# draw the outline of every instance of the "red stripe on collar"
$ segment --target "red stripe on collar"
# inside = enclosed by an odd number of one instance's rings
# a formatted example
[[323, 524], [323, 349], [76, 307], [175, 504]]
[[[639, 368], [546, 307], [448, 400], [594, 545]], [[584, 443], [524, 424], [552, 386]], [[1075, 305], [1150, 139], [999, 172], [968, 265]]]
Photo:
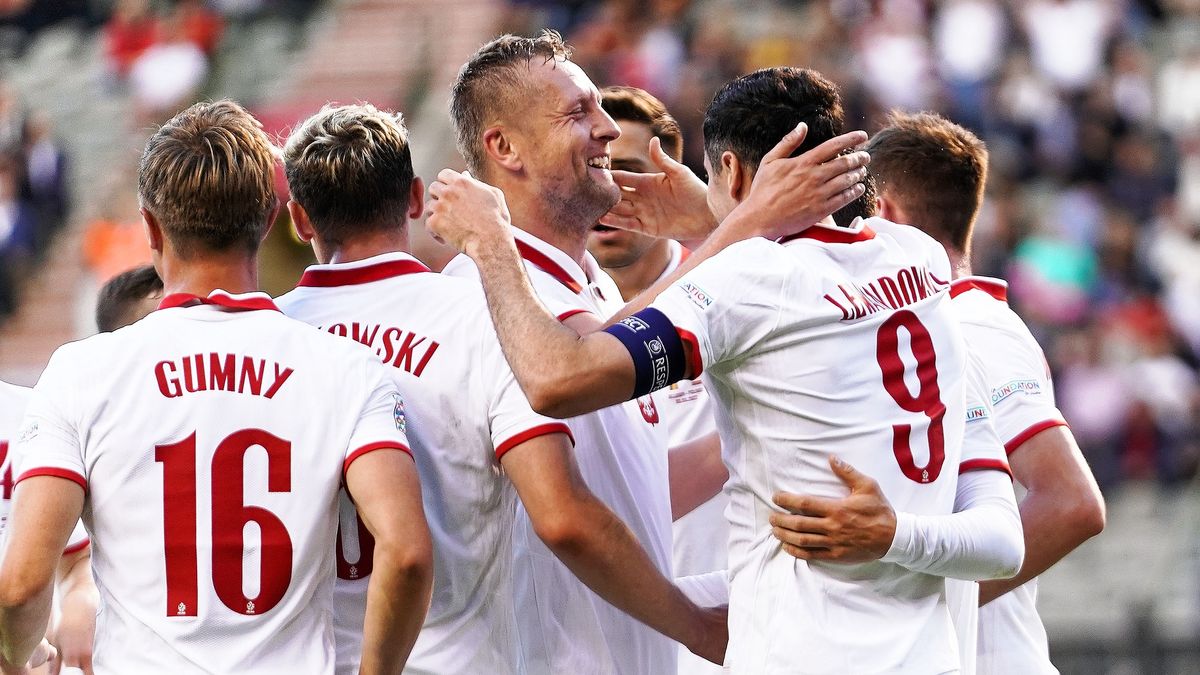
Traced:
[[564, 269], [543, 253], [526, 243], [516, 239], [516, 245], [520, 255], [523, 259], [549, 274], [577, 295], [583, 292], [583, 286], [577, 281]]
[[833, 244], [846, 244], [870, 240], [875, 237], [875, 231], [865, 224], [858, 232], [819, 226], [812, 226], [799, 232], [784, 236], [778, 239], [777, 243], [783, 244], [796, 239], [805, 238]]
[[1003, 302], [1007, 302], [1007, 289], [1006, 285], [1000, 282], [974, 277], [968, 277], [952, 281], [950, 288], [950, 294], [952, 298], [973, 289], [977, 289], [986, 293], [998, 300]]
[[226, 294], [213, 292], [209, 297], [205, 298], [190, 293], [177, 293], [165, 296], [159, 304], [158, 309], [164, 309], [202, 305], [215, 305], [239, 311], [265, 310], [280, 311], [273, 301], [264, 295], [258, 295], [247, 298], [236, 298]]
[[309, 269], [304, 272], [298, 284], [305, 287], [332, 287], [362, 284], [414, 273], [430, 273], [430, 269], [421, 263], [413, 260], [392, 260], [359, 267], [324, 269]]

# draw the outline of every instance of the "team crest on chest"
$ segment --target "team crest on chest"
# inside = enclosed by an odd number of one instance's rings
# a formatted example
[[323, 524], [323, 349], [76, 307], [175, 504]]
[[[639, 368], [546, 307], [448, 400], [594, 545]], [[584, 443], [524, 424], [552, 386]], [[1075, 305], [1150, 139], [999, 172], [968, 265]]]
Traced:
[[655, 403], [651, 395], [636, 399], [641, 413], [646, 422], [652, 425], [659, 423], [660, 419]]

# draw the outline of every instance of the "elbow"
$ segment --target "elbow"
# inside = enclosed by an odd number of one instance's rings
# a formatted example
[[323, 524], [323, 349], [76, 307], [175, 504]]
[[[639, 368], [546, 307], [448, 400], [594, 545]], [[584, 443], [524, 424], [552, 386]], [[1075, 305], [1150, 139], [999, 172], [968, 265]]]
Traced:
[[0, 610], [9, 611], [21, 609], [35, 603], [50, 584], [49, 580], [42, 583], [37, 579], [22, 574], [8, 574], [0, 579]]
[[1097, 535], [1102, 532], [1106, 525], [1106, 507], [1102, 496], [1096, 490], [1089, 490], [1087, 494], [1076, 501], [1067, 515], [1067, 520], [1073, 524], [1074, 528], [1080, 535], [1080, 543]]
[[1025, 549], [1023, 540], [1019, 535], [1014, 541], [1010, 541], [999, 558], [992, 578], [997, 579], [1008, 579], [1016, 576], [1021, 569], [1024, 561]]
[[588, 532], [584, 520], [574, 517], [565, 509], [542, 517], [533, 523], [535, 534], [559, 557], [573, 557], [585, 550]]
[[531, 408], [539, 414], [556, 419], [563, 419], [580, 414], [573, 406], [570, 396], [571, 392], [569, 387], [561, 386], [561, 383], [570, 382], [569, 378], [556, 379], [545, 377], [531, 383], [525, 392]]
[[377, 541], [374, 556], [375, 565], [377, 569], [381, 567], [391, 570], [394, 575], [406, 585], [413, 586], [431, 586], [433, 578], [433, 556], [432, 547], [428, 540], [421, 542], [383, 542]]

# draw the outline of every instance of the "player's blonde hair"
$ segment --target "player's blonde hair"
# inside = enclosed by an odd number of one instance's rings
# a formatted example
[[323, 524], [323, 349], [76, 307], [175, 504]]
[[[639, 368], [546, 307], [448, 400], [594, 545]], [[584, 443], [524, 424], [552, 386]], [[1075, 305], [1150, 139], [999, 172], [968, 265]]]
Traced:
[[159, 129], [148, 142], [139, 164], [139, 194], [142, 204], [156, 219], [180, 256], [188, 257], [201, 250], [217, 252], [240, 248], [252, 253], [257, 250], [277, 203], [274, 186], [275, 148], [257, 119], [234, 101], [221, 100], [216, 102], [198, 103], [179, 113]]
[[371, 104], [327, 106], [301, 124], [291, 133], [284, 147], [284, 165], [293, 199], [303, 206], [319, 236], [329, 245], [337, 246], [360, 232], [404, 226], [414, 174], [409, 146], [409, 136], [400, 113], [379, 110]]

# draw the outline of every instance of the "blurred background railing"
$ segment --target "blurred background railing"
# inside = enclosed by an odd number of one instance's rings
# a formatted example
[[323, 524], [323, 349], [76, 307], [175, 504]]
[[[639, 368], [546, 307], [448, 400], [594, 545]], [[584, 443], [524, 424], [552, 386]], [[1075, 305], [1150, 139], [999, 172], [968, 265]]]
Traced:
[[[247, 105], [278, 134], [326, 102], [365, 100], [404, 111], [412, 129], [417, 172], [429, 180], [441, 166], [459, 166], [447, 117], [448, 86], [465, 57], [494, 34], [556, 28], [576, 47], [576, 59], [599, 85], [631, 83], [661, 97], [685, 127], [685, 159], [700, 172], [702, 113], [718, 85], [757, 67], [786, 64], [815, 67], [842, 85], [848, 125], [874, 131], [889, 108], [937, 110], [980, 133], [992, 152], [987, 202], [976, 233], [975, 271], [1010, 279], [1012, 302], [1042, 342], [1056, 377], [1058, 399], [1109, 500], [1109, 529], [1045, 575], [1040, 602], [1058, 665], [1068, 673], [1200, 673], [1200, 385], [1200, 0], [605, 0], [333, 0], [0, 0], [0, 379], [31, 384], [56, 346], [94, 331], [91, 315], [95, 289], [107, 276], [148, 259], [137, 212], [135, 163], [154, 126], [197, 98], [231, 97]], [[272, 293], [288, 290], [310, 257], [282, 220], [272, 233], [263, 258], [263, 283]]]

